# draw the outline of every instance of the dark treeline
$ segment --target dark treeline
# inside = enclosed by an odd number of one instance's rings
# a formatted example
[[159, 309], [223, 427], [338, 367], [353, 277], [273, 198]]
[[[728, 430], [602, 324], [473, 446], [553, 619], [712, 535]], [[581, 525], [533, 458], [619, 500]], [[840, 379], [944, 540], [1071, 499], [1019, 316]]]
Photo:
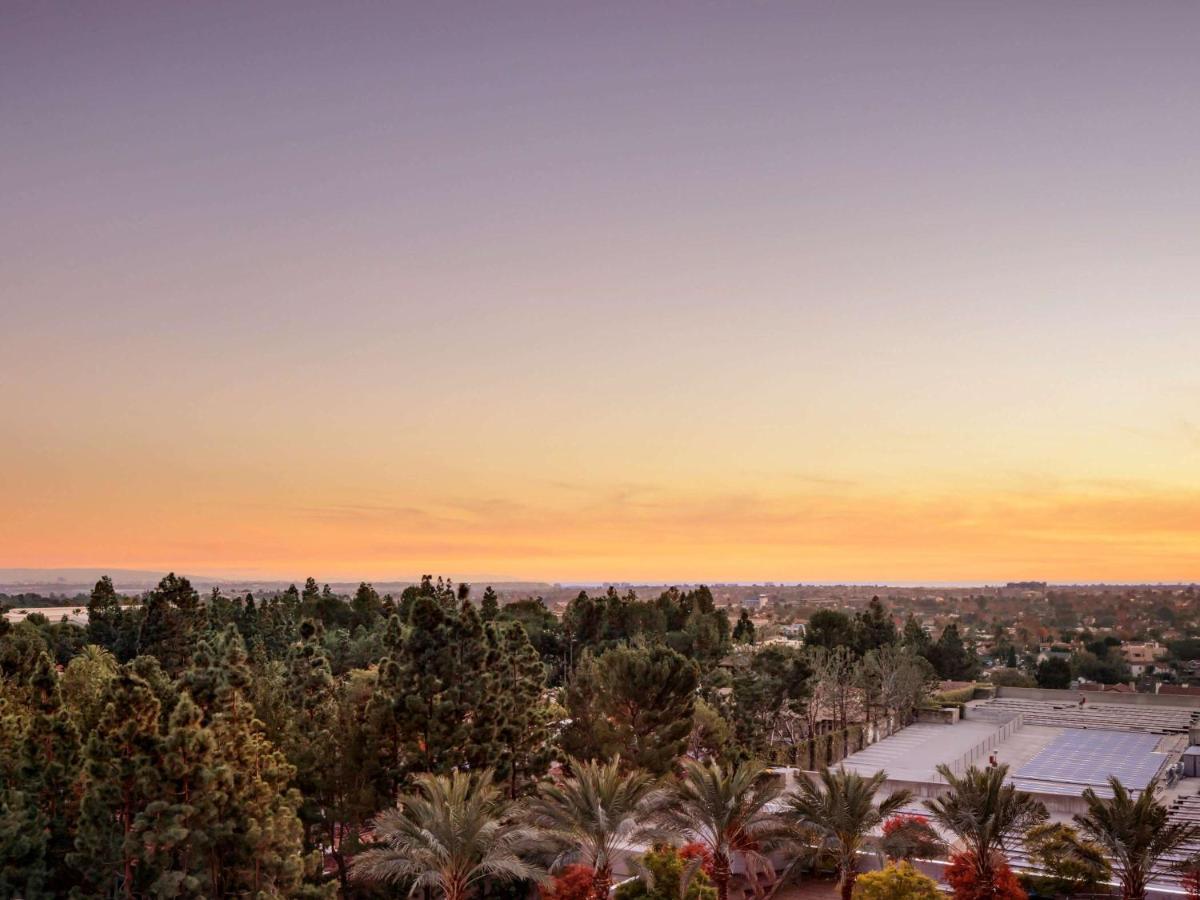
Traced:
[[372, 821], [425, 775], [488, 771], [510, 800], [534, 793], [555, 758], [622, 759], [622, 765], [657, 777], [674, 771], [683, 756], [732, 762], [758, 758], [814, 767], [856, 748], [868, 724], [906, 720], [935, 677], [926, 646], [912, 646], [877, 601], [857, 617], [817, 621], [809, 647], [769, 646], [750, 653], [754, 626], [745, 615], [733, 628], [707, 588], [665, 591], [649, 601], [628, 593], [578, 594], [560, 620], [537, 598], [502, 604], [490, 588], [474, 599], [468, 586], [428, 577], [393, 598], [364, 583], [348, 598], [314, 582], [265, 596], [198, 593], [186, 579], [171, 574], [139, 598], [122, 598], [105, 577], [87, 599], [87, 627], [32, 614], [18, 624], [0, 623], [0, 895], [26, 897], [374, 896], [377, 889], [351, 879], [351, 860], [363, 850]]

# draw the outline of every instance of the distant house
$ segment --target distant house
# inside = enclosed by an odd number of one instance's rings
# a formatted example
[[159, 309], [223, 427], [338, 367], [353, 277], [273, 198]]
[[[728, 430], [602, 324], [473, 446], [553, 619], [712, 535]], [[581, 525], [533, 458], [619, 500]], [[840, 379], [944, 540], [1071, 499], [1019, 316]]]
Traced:
[[1079, 691], [1106, 693], [1135, 693], [1137, 692], [1132, 685], [1122, 683], [1114, 684], [1104, 684], [1085, 682], [1081, 682], [1078, 686]]
[[1156, 642], [1128, 642], [1121, 645], [1120, 650], [1126, 662], [1133, 666], [1144, 666], [1153, 664], [1167, 655], [1167, 648]]

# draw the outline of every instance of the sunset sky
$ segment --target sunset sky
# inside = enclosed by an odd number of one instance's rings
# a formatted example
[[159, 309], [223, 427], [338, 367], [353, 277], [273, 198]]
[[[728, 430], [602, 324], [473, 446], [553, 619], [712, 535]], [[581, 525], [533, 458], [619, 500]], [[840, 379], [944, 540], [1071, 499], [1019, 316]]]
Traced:
[[559, 3], [4, 3], [0, 25], [0, 567], [121, 566], [220, 575], [385, 579], [440, 572], [456, 579], [687, 581], [1200, 581], [1200, 5], [1189, 3]]

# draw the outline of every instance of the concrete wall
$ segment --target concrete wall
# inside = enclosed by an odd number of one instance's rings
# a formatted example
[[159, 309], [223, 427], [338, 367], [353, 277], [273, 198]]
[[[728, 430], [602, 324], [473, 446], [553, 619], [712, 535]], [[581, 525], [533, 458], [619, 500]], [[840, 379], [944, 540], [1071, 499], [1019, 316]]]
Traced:
[[[1200, 709], [1200, 697], [1190, 696], [1132, 693], [1114, 693], [1082, 692], [1089, 704], [1098, 703], [1117, 705], [1160, 707], [1170, 707]], [[1081, 692], [1074, 690], [1060, 690], [1036, 688], [999, 687], [996, 694], [1000, 698], [1011, 698], [1044, 701], [1078, 703]]]

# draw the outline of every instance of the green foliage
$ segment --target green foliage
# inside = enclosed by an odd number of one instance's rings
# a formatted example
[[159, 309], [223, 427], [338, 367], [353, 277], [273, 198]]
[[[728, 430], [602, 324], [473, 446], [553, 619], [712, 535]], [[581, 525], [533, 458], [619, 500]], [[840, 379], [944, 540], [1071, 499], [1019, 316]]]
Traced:
[[910, 801], [911, 793], [904, 790], [894, 792], [884, 800], [876, 803], [876, 797], [887, 776], [881, 771], [868, 778], [853, 772], [823, 768], [814, 780], [802, 778], [793, 794], [787, 798], [784, 815], [796, 825], [814, 836], [818, 850], [832, 858], [837, 870], [843, 900], [849, 900], [858, 874], [859, 852], [867, 843], [870, 834], [890, 816]]
[[352, 867], [353, 879], [365, 882], [433, 889], [446, 900], [463, 900], [486, 883], [539, 882], [548, 880], [545, 870], [526, 859], [536, 840], [536, 832], [515, 817], [503, 791], [493, 784], [490, 770], [478, 774], [457, 772], [441, 776], [423, 774], [416, 779], [417, 791], [401, 797], [397, 808], [385, 810], [376, 818], [373, 829], [376, 844], [355, 857]]
[[889, 865], [880, 870], [861, 874], [856, 880], [853, 892], [853, 900], [940, 900], [941, 894], [935, 881], [931, 878], [919, 872], [908, 861]]
[[667, 772], [684, 749], [691, 731], [700, 669], [694, 662], [665, 646], [613, 649], [596, 658], [587, 655], [578, 667], [566, 693], [566, 706], [572, 721], [561, 738], [566, 752], [584, 758], [607, 758], [620, 754], [628, 763], [661, 775]]
[[[791, 832], [772, 807], [782, 795], [782, 787], [760, 763], [747, 762], [734, 767], [688, 760], [683, 763], [682, 777], [662, 796], [655, 810], [655, 818], [673, 834], [690, 836], [701, 847], [720, 900], [726, 899], [734, 860], [740, 858], [744, 871], [753, 875], [771, 871], [769, 854], [787, 842]], [[643, 886], [650, 889], [662, 887], [657, 873], [652, 883], [646, 882]]]
[[805, 642], [812, 647], [820, 647], [829, 650], [842, 646], [855, 646], [856, 638], [853, 620], [846, 614], [835, 610], [823, 609], [814, 613], [807, 624]]
[[941, 678], [949, 680], [974, 680], [979, 672], [979, 662], [973, 650], [965, 645], [960, 635], [958, 626], [951, 621], [943, 630], [937, 641], [928, 651], [928, 658]]
[[709, 879], [700, 868], [701, 859], [684, 860], [676, 847], [660, 843], [640, 856], [634, 869], [638, 877], [619, 886], [615, 893], [616, 900], [716, 900], [717, 892]]
[[493, 707], [496, 726], [495, 740], [500, 750], [496, 762], [497, 779], [508, 782], [510, 796], [515, 799], [523, 787], [544, 772], [551, 759], [551, 711], [545, 700], [545, 670], [538, 652], [530, 642], [523, 627], [518, 622], [498, 622], [488, 627], [488, 640], [496, 646], [495, 680], [489, 687], [494, 693]]
[[748, 644], [753, 645], [755, 642], [755, 628], [754, 624], [751, 620], [747, 610], [742, 609], [732, 634], [732, 639], [734, 643], [741, 644]]
[[192, 650], [202, 624], [202, 613], [199, 596], [187, 579], [170, 573], [160, 581], [159, 585], [145, 596], [142, 606], [140, 628], [137, 639], [136, 653], [155, 656], [166, 672], [173, 676], [184, 670], [190, 662]]
[[1034, 879], [1043, 891], [1059, 894], [1095, 893], [1112, 874], [1103, 846], [1095, 842], [1082, 839], [1075, 829], [1063, 823], [1043, 823], [1032, 828], [1025, 834], [1024, 843], [1027, 854], [1045, 874]]
[[161, 789], [157, 767], [162, 754], [159, 730], [160, 703], [149, 685], [126, 665], [105, 689], [104, 711], [95, 730], [89, 735], [84, 752], [84, 789], [73, 864], [81, 875], [82, 885], [96, 896], [144, 893], [153, 880], [151, 868], [143, 864], [147, 850], [132, 836], [136, 817], [156, 798]]
[[857, 616], [854, 623], [855, 643], [857, 651], [862, 654], [898, 643], [900, 637], [890, 615], [886, 611], [878, 596], [872, 598], [865, 610]]
[[1038, 686], [1036, 679], [1013, 667], [1007, 667], [990, 672], [988, 676], [990, 683], [998, 687], [1021, 687], [1030, 688]]
[[1172, 821], [1167, 808], [1157, 800], [1158, 782], [1155, 778], [1135, 797], [1114, 777], [1110, 776], [1109, 786], [1113, 795], [1110, 799], [1101, 798], [1091, 787], [1084, 791], [1083, 798], [1087, 806], [1087, 813], [1074, 816], [1075, 824], [1086, 838], [1102, 848], [1110, 859], [1121, 885], [1123, 897], [1137, 900], [1144, 899], [1149, 882], [1179, 868], [1173, 858], [1200, 840], [1200, 826], [1191, 823]]
[[812, 670], [804, 653], [788, 647], [768, 646], [753, 654], [748, 667], [734, 675], [732, 689], [732, 719], [738, 743], [752, 756], [764, 759], [769, 755], [772, 739], [782, 724], [804, 715], [806, 702], [812, 693]]
[[963, 704], [969, 701], [973, 698], [975, 691], [975, 686], [971, 685], [966, 687], [947, 691], [942, 691], [935, 694], [932, 698], [933, 702], [945, 706], [955, 706]]
[[1131, 669], [1121, 656], [1118, 650], [1111, 646], [1104, 646], [1102, 655], [1087, 651], [1073, 653], [1070, 662], [1070, 670], [1075, 677], [1104, 684], [1115, 684], [1129, 682], [1132, 678]]
[[490, 585], [485, 590], [481, 601], [480, 614], [483, 621], [488, 622], [495, 621], [499, 614], [500, 606], [499, 608], [498, 596]]
[[593, 871], [593, 899], [602, 900], [608, 895], [614, 864], [653, 835], [651, 819], [656, 798], [654, 780], [644, 771], [623, 772], [622, 760], [617, 757], [605, 762], [584, 762], [571, 757], [566, 762], [572, 774], [564, 783], [543, 783], [528, 807], [527, 818], [557, 850], [554, 868], [571, 863], [583, 863]]
[[122, 625], [124, 616], [119, 597], [110, 578], [104, 575], [96, 584], [91, 593], [87, 604], [88, 618], [88, 639], [90, 643], [107, 648], [115, 647], [123, 633]]
[[995, 878], [995, 858], [1018, 836], [1046, 820], [1048, 814], [1043, 804], [1007, 782], [1009, 768], [1005, 765], [985, 768], [970, 767], [962, 776], [955, 775], [947, 765], [939, 765], [937, 770], [950, 788], [942, 796], [924, 803], [932, 820], [944, 830], [955, 836], [964, 848], [964, 856], [977, 875], [976, 884], [992, 884]]
[[1038, 687], [1052, 689], [1065, 689], [1069, 688], [1072, 676], [1071, 665], [1067, 660], [1056, 657], [1048, 657], [1038, 663], [1036, 671], [1036, 682]]

